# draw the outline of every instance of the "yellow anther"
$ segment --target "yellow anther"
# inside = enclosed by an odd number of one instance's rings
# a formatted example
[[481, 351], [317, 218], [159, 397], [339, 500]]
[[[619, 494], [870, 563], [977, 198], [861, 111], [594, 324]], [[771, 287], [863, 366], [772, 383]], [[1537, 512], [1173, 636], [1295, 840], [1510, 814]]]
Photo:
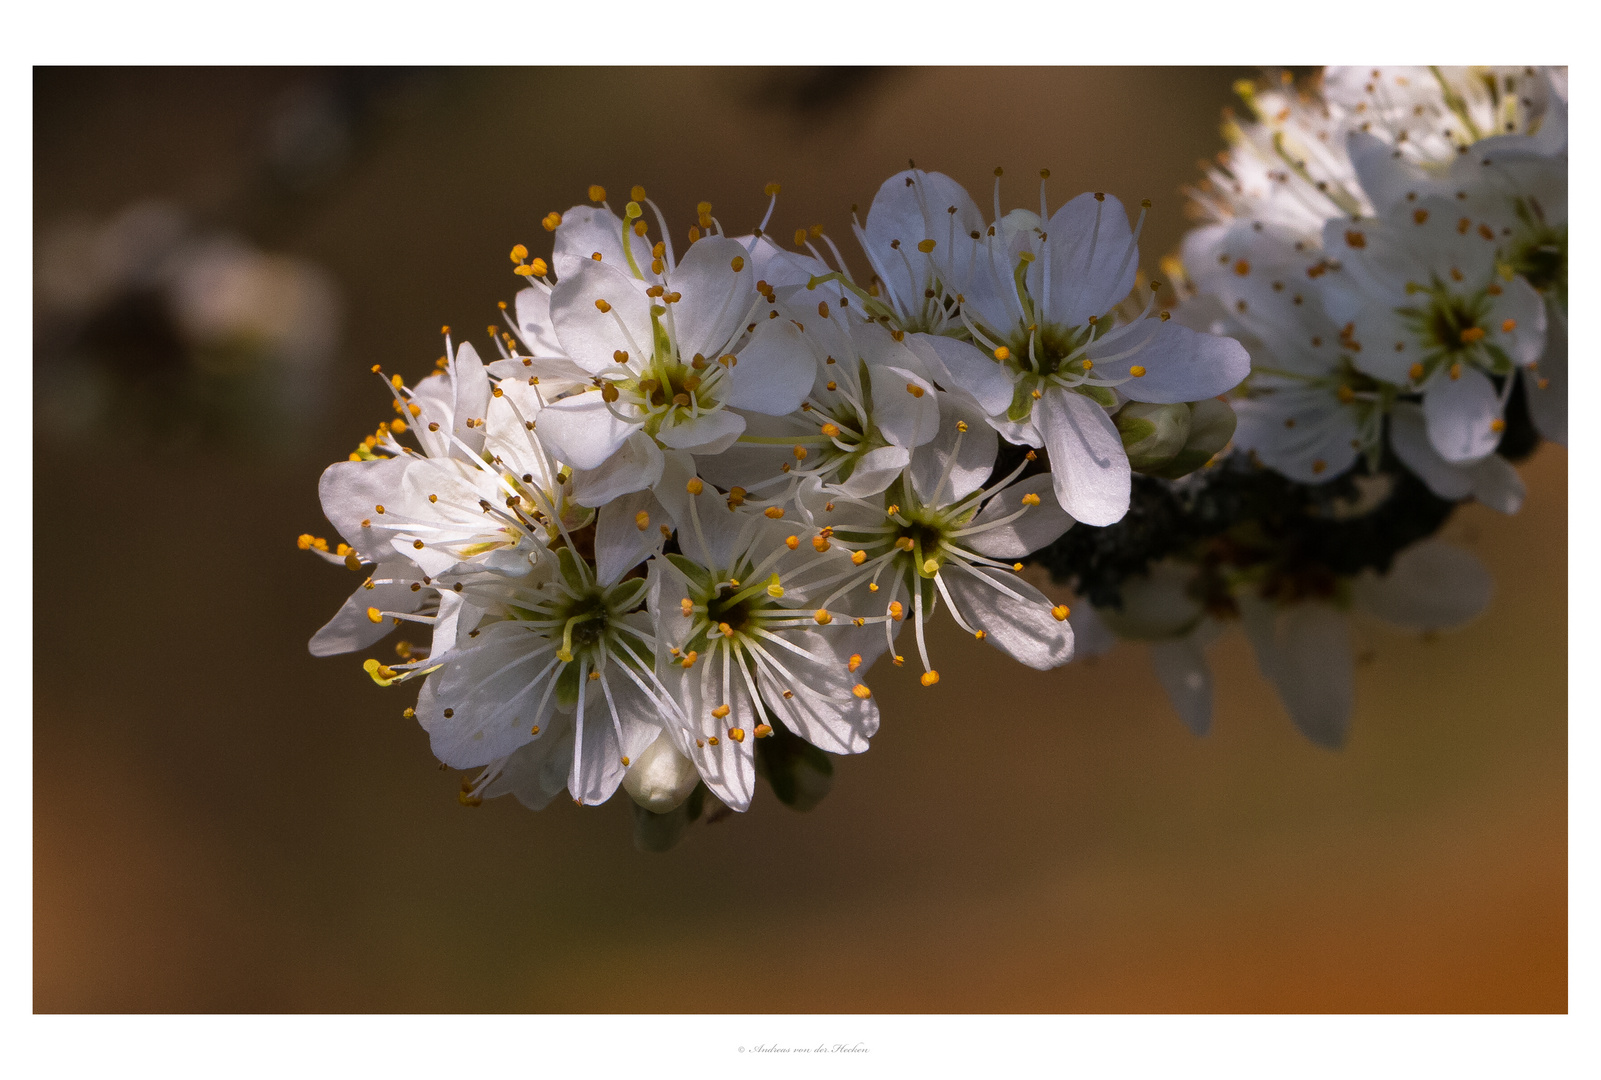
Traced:
[[879, 591], [879, 587], [876, 583], [870, 582], [868, 588], [870, 592], [875, 592]]
[[595, 302], [595, 306], [601, 313], [609, 313], [611, 310], [611, 306], [604, 298], [597, 298]]
[[1010, 351], [1008, 347], [1004, 346], [999, 346], [994, 351], [995, 360], [1002, 361], [1009, 359], [1010, 355]]
[[915, 398], [920, 398], [924, 396], [925, 392], [924, 388], [914, 383], [906, 383], [906, 391]]
[[770, 182], [764, 186], [764, 194], [770, 197], [775, 196], [780, 193], [780, 184], [777, 182]]
[[1342, 404], [1351, 404], [1355, 399], [1355, 392], [1353, 388], [1346, 384], [1341, 384], [1336, 391], [1337, 397]]
[[753, 733], [756, 738], [763, 738], [771, 736], [773, 730], [771, 726], [765, 723], [756, 726]]
[[832, 621], [832, 615], [825, 609], [820, 609], [815, 612], [813, 617], [815, 622], [820, 625], [829, 625]]
[[687, 492], [692, 495], [698, 495], [702, 493], [704, 489], [703, 481], [699, 477], [694, 477], [689, 480], [686, 485]]
[[921, 252], [925, 254], [931, 253], [935, 249], [936, 243], [934, 239], [925, 239], [917, 244], [917, 249]]
[[938, 571], [940, 565], [937, 559], [933, 558], [927, 558], [923, 564], [922, 569], [925, 574], [932, 574]]
[[799, 445], [795, 445], [792, 449], [793, 456], [798, 460], [803, 460], [807, 457], [808, 453], [807, 449], [803, 446]]
[[680, 663], [683, 668], [687, 669], [693, 666], [698, 658], [698, 652], [695, 650], [689, 650], [684, 655]]
[[726, 622], [718, 622], [718, 631], [725, 637], [732, 637], [734, 632], [730, 624]]
[[1234, 265], [1234, 272], [1239, 276], [1247, 276], [1251, 270], [1251, 265], [1248, 260], [1240, 259]]
[[1070, 610], [1068, 606], [1064, 605], [1056, 605], [1051, 610], [1051, 614], [1056, 621], [1063, 622], [1067, 620], [1070, 614]]
[[775, 572], [766, 588], [766, 592], [772, 599], [780, 599], [785, 595], [785, 591], [780, 582], [779, 576]]
[[912, 551], [915, 545], [915, 541], [911, 537], [901, 536], [896, 539], [894, 543], [895, 547], [908, 552]]
[[829, 537], [820, 533], [810, 541], [815, 550], [820, 553], [826, 552], [830, 547], [830, 542]]
[[986, 636], [986, 632], [983, 630], [977, 630], [974, 634], [975, 639], [981, 641], [985, 640]]
[[1424, 366], [1420, 363], [1413, 363], [1409, 369], [1409, 377], [1414, 382], [1421, 379], [1424, 373]]
[[527, 259], [528, 253], [528, 249], [520, 243], [515, 245], [510, 252], [510, 260], [516, 262], [521, 262]]
[[[591, 670], [586, 678], [590, 681], [597, 681], [600, 677], [600, 672]], [[625, 764], [627, 763], [625, 759]]]
[[1143, 377], [1146, 373], [1146, 368], [1141, 365], [1132, 365], [1129, 370], [1131, 376], [1136, 378]]
[[763, 512], [767, 518], [776, 520], [784, 517], [784, 511], [782, 507], [772, 506], [765, 509]]
[[367, 616], [372, 623], [377, 624], [382, 623], [384, 617], [381, 611], [375, 607], [369, 607], [367, 610]]
[[312, 534], [301, 534], [297, 539], [297, 545], [300, 550], [309, 550], [312, 548], [315, 538]]
[[1023, 496], [1021, 501], [1022, 505], [1030, 507], [1041, 505], [1041, 497], [1036, 493], [1028, 493]]
[[725, 704], [718, 706], [712, 710], [712, 716], [717, 719], [722, 719], [728, 716], [731, 710], [729, 706]]
[[796, 246], [804, 246], [807, 239], [807, 234], [806, 229], [802, 228], [796, 230], [794, 236], [794, 242]]
[[[1084, 359], [1080, 361], [1082, 369], [1087, 372], [1094, 367], [1094, 362], [1089, 359]], [[1094, 317], [1091, 317], [1091, 321], [1094, 322]]]
[[854, 565], [861, 565], [866, 561], [867, 555], [865, 550], [857, 550], [851, 554], [850, 558]]
[[785, 543], [788, 548], [793, 551], [798, 549], [800, 541], [798, 536], [792, 535], [786, 538]]
[[1504, 320], [1501, 326], [1501, 331], [1508, 333], [1512, 332], [1516, 326], [1516, 319], [1509, 318]]
[[558, 212], [552, 211], [542, 219], [542, 224], [546, 231], [553, 232], [562, 224], [562, 217]]
[[419, 539], [413, 540], [413, 547], [419, 550], [423, 549], [425, 545], [423, 540]]
[[959, 433], [966, 433], [969, 429], [967, 423], [959, 420], [956, 426]]
[[1038, 389], [1034, 389], [1031, 393], [1031, 397], [1036, 400], [1042, 398], [1042, 391]]
[[897, 654], [892, 656], [892, 664], [897, 667], [904, 665], [905, 659], [902, 655]]
[[1471, 344], [1480, 340], [1485, 336], [1486, 332], [1483, 328], [1475, 326], [1463, 329], [1460, 333], [1460, 339], [1462, 344]]
[[1500, 418], [1493, 418], [1490, 423], [1490, 430], [1495, 433], [1500, 433], [1504, 431], [1506, 427], [1506, 422]]
[[937, 671], [933, 670], [929, 670], [920, 677], [920, 681], [923, 686], [928, 687], [935, 685], [939, 682], [939, 675]]
[[646, 189], [639, 185], [634, 185], [630, 191], [630, 198], [635, 202], [643, 201], [646, 197]]
[[548, 265], [545, 260], [536, 257], [529, 265], [531, 267], [533, 276], [544, 277], [548, 272]]
[[825, 388], [831, 391], [837, 390], [837, 383], [834, 381], [828, 381]]
[[647, 511], [642, 510], [636, 513], [635, 518], [636, 528], [640, 531], [645, 531], [649, 528], [650, 522], [650, 517]]
[[682, 615], [687, 618], [692, 616], [694, 608], [694, 604], [690, 598], [681, 598], [680, 605]]
[[1453, 381], [1460, 379], [1462, 367], [1460, 363], [1453, 363], [1449, 371], [1449, 376]]
[[391, 375], [390, 383], [397, 389], [404, 387], [402, 376], [398, 374]]
[[712, 204], [706, 201], [702, 201], [697, 204], [696, 210], [698, 215], [705, 215], [709, 214], [712, 208]]
[[860, 667], [863, 662], [862, 656], [858, 653], [851, 655], [847, 662], [847, 668], [849, 672], [853, 673]]
[[606, 192], [603, 186], [597, 185], [590, 185], [588, 191], [588, 195], [591, 201], [598, 203], [603, 202], [606, 198]]
[[728, 728], [728, 736], [737, 743], [742, 743], [745, 736], [743, 729], [736, 727]]
[[858, 683], [853, 687], [852, 691], [855, 696], [860, 699], [865, 700], [871, 697], [871, 691], [866, 685]]
[[888, 608], [888, 612], [893, 621], [902, 621], [904, 617], [904, 608], [901, 602], [897, 601], [892, 601]]

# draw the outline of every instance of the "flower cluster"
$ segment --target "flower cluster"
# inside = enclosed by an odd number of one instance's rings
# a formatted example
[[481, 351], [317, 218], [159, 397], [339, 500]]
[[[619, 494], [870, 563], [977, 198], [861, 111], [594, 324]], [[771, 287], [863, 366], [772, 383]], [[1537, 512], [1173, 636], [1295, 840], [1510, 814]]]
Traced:
[[365, 662], [379, 685], [420, 681], [414, 716], [445, 766], [478, 771], [462, 787], [464, 803], [509, 792], [536, 809], [564, 789], [581, 805], [605, 801], [621, 784], [638, 805], [648, 839], [699, 813], [709, 797], [743, 812], [762, 773], [788, 802], [804, 802], [833, 755], [865, 751], [881, 720], [866, 676], [876, 660], [916, 661], [925, 688], [940, 681], [925, 629], [942, 609], [959, 628], [1028, 666], [1050, 670], [1073, 657], [1071, 613], [1022, 579], [1023, 563], [1079, 523], [1106, 527], [1129, 512], [1135, 473], [1179, 476], [1216, 456], [1233, 435], [1233, 414], [1218, 399], [1247, 376], [1250, 358], [1237, 341], [1173, 320], [1138, 279], [1140, 226], [1111, 195], [1088, 192], [1050, 211], [1043, 173], [1038, 209], [1001, 210], [999, 169], [990, 218], [954, 180], [913, 167], [888, 179], [854, 229], [872, 276], [860, 283], [820, 226], [798, 232], [788, 247], [760, 228], [732, 236], [703, 202], [682, 251], [642, 187], [616, 212], [596, 186], [588, 203], [543, 219], [555, 242], [547, 260], [518, 245], [510, 254], [522, 283], [489, 361], [449, 335], [436, 371], [414, 384], [378, 368], [396, 413], [321, 479], [321, 501], [343, 544], [306, 534], [300, 546], [365, 575], [347, 603], [310, 643], [317, 656], [368, 649], [405, 623], [427, 628], [428, 644], [396, 643], [394, 660]]
[[1253, 370], [1234, 395], [1236, 457], [1177, 485], [1147, 487], [1139, 511], [1102, 537], [1068, 537], [1041, 560], [1092, 599], [1075, 614], [1083, 654], [1121, 637], [1148, 642], [1159, 676], [1180, 715], [1198, 732], [1210, 724], [1211, 690], [1202, 648], [1225, 623], [1238, 620], [1298, 728], [1320, 745], [1340, 745], [1353, 708], [1347, 612], [1361, 608], [1395, 625], [1430, 631], [1463, 624], [1489, 603], [1490, 579], [1471, 556], [1430, 539], [1456, 503], [1470, 497], [1506, 514], [1519, 510], [1525, 490], [1513, 464], [1541, 438], [1565, 444], [1567, 403], [1566, 72], [1552, 69], [1331, 68], [1302, 86], [1287, 75], [1237, 87], [1255, 119], [1225, 118], [1230, 144], [1193, 198], [1203, 223], [1164, 268], [1183, 287], [1173, 320], [1240, 339], [1250, 353]]

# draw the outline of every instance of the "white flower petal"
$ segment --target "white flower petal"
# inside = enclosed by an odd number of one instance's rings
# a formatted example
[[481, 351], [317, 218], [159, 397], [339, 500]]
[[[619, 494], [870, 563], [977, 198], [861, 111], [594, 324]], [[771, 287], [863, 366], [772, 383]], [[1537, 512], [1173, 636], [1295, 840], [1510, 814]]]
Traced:
[[597, 579], [602, 586], [610, 586], [619, 580], [629, 571], [660, 550], [664, 539], [660, 526], [668, 523], [667, 512], [649, 490], [642, 490], [615, 498], [601, 506], [598, 512], [595, 539], [595, 566]]
[[1568, 439], [1568, 337], [1565, 314], [1550, 310], [1548, 338], [1544, 352], [1536, 368], [1525, 368], [1522, 374], [1529, 414], [1537, 430], [1542, 437], [1565, 446]]
[[428, 731], [435, 756], [453, 768], [478, 768], [507, 755], [534, 738], [531, 727], [538, 725], [542, 731], [548, 726], [554, 695], [546, 696], [547, 681], [556, 677], [561, 666], [545, 671], [554, 657], [554, 645], [526, 624], [514, 620], [491, 624], [436, 672], [427, 677], [416, 706], [417, 721]]
[[1209, 665], [1197, 636], [1188, 635], [1178, 638], [1152, 642], [1149, 647], [1150, 660], [1173, 707], [1190, 731], [1199, 737], [1209, 733], [1212, 720], [1213, 682]]
[[1046, 444], [1059, 505], [1074, 519], [1087, 525], [1104, 526], [1120, 520], [1128, 511], [1131, 489], [1131, 469], [1117, 429], [1103, 408], [1083, 395], [1052, 387], [1034, 404], [1035, 424]]
[[[671, 306], [674, 334], [681, 358], [687, 360], [698, 353], [714, 361], [748, 317], [755, 295], [755, 271], [748, 266], [745, 249], [733, 239], [708, 235], [692, 244], [670, 276], [667, 289], [681, 293], [681, 300]], [[741, 269], [733, 270], [736, 260]]]
[[369, 576], [375, 583], [371, 589], [361, 586], [357, 588], [331, 620], [318, 631], [309, 642], [309, 650], [312, 656], [325, 657], [363, 649], [386, 637], [394, 628], [394, 624], [386, 617], [375, 624], [368, 615], [369, 608], [406, 613], [414, 612], [433, 595], [431, 590], [412, 591], [411, 583], [420, 583], [422, 575], [409, 561], [392, 560], [378, 564]]
[[[586, 371], [597, 374], [616, 366], [615, 353], [626, 352], [634, 363], [642, 364], [650, 358], [653, 340], [649, 298], [643, 293], [641, 284], [603, 263], [584, 261], [564, 277], [551, 294], [551, 316], [563, 353]], [[602, 312], [596, 301], [604, 301], [609, 308]]]
[[526, 349], [534, 355], [543, 357], [561, 355], [561, 349], [551, 317], [550, 289], [532, 286], [518, 291], [515, 300], [515, 310], [518, 334]]
[[[942, 394], [934, 416], [940, 425], [937, 435], [914, 450], [911, 456], [911, 478], [914, 490], [925, 503], [951, 504], [982, 488], [994, 469], [997, 447], [996, 433], [986, 422], [979, 409], [964, 399]], [[942, 476], [946, 477], [943, 490], [936, 495]], [[963, 432], [958, 425], [965, 423], [967, 431]], [[927, 396], [933, 400], [935, 392], [929, 391]]]
[[1477, 460], [1494, 451], [1500, 440], [1500, 434], [1493, 426], [1503, 415], [1499, 398], [1488, 376], [1474, 367], [1462, 364], [1453, 378], [1450, 369], [1441, 369], [1424, 388], [1423, 411], [1430, 441], [1437, 452], [1448, 462], [1463, 463]]
[[1493, 592], [1492, 578], [1481, 562], [1469, 552], [1439, 540], [1427, 540], [1410, 546], [1395, 557], [1389, 572], [1381, 578], [1369, 569], [1353, 582], [1354, 600], [1370, 613], [1397, 626], [1423, 631], [1460, 627], [1474, 620], [1488, 605]]
[[382, 528], [383, 516], [376, 513], [377, 505], [398, 504], [404, 475], [412, 463], [410, 459], [397, 457], [370, 461], [346, 461], [333, 463], [323, 473], [319, 482], [319, 496], [324, 513], [347, 543], [356, 550], [364, 562], [379, 562], [388, 557], [391, 530]]
[[[623, 221], [605, 207], [580, 205], [563, 212], [561, 225], [556, 230], [552, 262], [558, 278], [563, 281], [593, 262], [595, 253], [601, 255], [601, 262], [625, 274], [630, 273], [621, 239], [625, 231]], [[630, 234], [629, 238], [636, 264], [643, 273], [648, 269], [651, 259], [649, 242], [643, 238]]]
[[[960, 542], [981, 554], [1000, 559], [1019, 559], [1045, 547], [1065, 533], [1075, 522], [1057, 505], [1050, 473], [1042, 473], [1016, 482], [991, 499], [969, 525], [973, 528], [1022, 512], [1019, 518], [1007, 524], [962, 537]], [[1035, 495], [1039, 500], [1037, 505], [1026, 507], [1022, 501], [1026, 495]]]
[[947, 390], [959, 390], [971, 396], [986, 416], [1001, 415], [1010, 406], [1013, 395], [1012, 379], [1005, 366], [969, 343], [938, 335], [913, 334], [906, 337], [904, 344], [924, 362], [933, 378]]
[[597, 680], [584, 680], [581, 689], [583, 706], [578, 718], [575, 752], [567, 787], [572, 797], [590, 806], [608, 800], [619, 786], [628, 767], [622, 763], [625, 757], [631, 761], [642, 753], [655, 741], [661, 730], [655, 720], [657, 708], [627, 675], [612, 667]]
[[1427, 427], [1422, 407], [1412, 402], [1397, 402], [1390, 415], [1389, 434], [1391, 446], [1403, 465], [1426, 484], [1432, 493], [1443, 499], [1456, 500], [1467, 497], [1472, 489], [1472, 479], [1467, 469], [1449, 462], [1440, 456], [1428, 438]]
[[1272, 605], [1253, 597], [1240, 599], [1242, 623], [1256, 655], [1258, 667], [1275, 688], [1298, 730], [1314, 744], [1331, 749], [1339, 749], [1346, 741], [1353, 704], [1353, 664], [1346, 616], [1326, 604], [1308, 601], [1277, 612]]
[[636, 428], [614, 453], [599, 466], [588, 470], [575, 469], [572, 475], [574, 500], [581, 506], [599, 507], [618, 497], [655, 486], [663, 476], [665, 456], [652, 438]]
[[670, 449], [689, 451], [696, 454], [716, 455], [727, 449], [745, 429], [745, 419], [736, 412], [727, 408], [705, 413], [697, 417], [669, 425], [664, 424], [657, 434], [658, 441]]
[[[1046, 228], [1050, 283], [1043, 319], [1070, 326], [1085, 325], [1090, 316], [1103, 316], [1127, 296], [1133, 288], [1140, 257], [1126, 211], [1116, 196], [1085, 193], [1069, 201], [1053, 213]], [[1045, 260], [1038, 260], [1030, 275], [1030, 286], [1037, 296], [1046, 296], [1046, 290], [1035, 287], [1034, 278], [1045, 279]]]
[[555, 797], [566, 789], [572, 756], [575, 729], [571, 718], [556, 715], [551, 718], [551, 729], [542, 732], [541, 737], [526, 744], [507, 757], [498, 776], [483, 788], [483, 796], [491, 798], [510, 793], [527, 809], [536, 811], [544, 809]]
[[1073, 657], [1074, 637], [1071, 624], [1055, 617], [1051, 601], [1015, 574], [982, 567], [968, 567], [953, 562], [947, 563], [940, 576], [964, 619], [971, 625], [985, 632], [985, 640], [1025, 665], [1038, 670], [1049, 670], [1068, 662]]
[[801, 339], [801, 332], [791, 319], [763, 320], [750, 340], [737, 354], [737, 362], [728, 374], [732, 384], [725, 401], [730, 406], [768, 415], [784, 415], [796, 410], [812, 387], [817, 374], [817, 366], [809, 349]]
[[[1250, 357], [1244, 347], [1232, 338], [1197, 332], [1170, 320], [1146, 319], [1123, 331], [1121, 335], [1104, 345], [1098, 342], [1088, 350], [1097, 374], [1113, 379], [1127, 379], [1117, 388], [1124, 396], [1136, 401], [1166, 404], [1196, 401], [1226, 393], [1246, 377], [1250, 370]], [[1117, 354], [1138, 348], [1135, 352], [1118, 360], [1102, 361], [1101, 354]], [[1145, 374], [1136, 378], [1131, 370], [1138, 365]]]
[[1472, 495], [1477, 501], [1503, 514], [1516, 514], [1521, 508], [1525, 495], [1525, 486], [1516, 468], [1505, 458], [1498, 454], [1492, 454], [1477, 462], [1464, 467], [1472, 486]]
[[587, 392], [553, 402], [539, 413], [536, 430], [544, 443], [558, 459], [578, 470], [596, 469], [617, 452], [636, 430], [636, 426], [617, 418], [608, 407], [600, 392]]
[[[879, 727], [879, 710], [875, 700], [857, 698], [852, 689], [861, 680], [849, 670], [850, 642], [856, 642], [865, 667], [887, 649], [883, 634], [866, 630], [847, 636], [802, 630], [784, 635], [791, 643], [826, 662], [813, 663], [783, 647], [764, 642], [767, 657], [759, 666], [759, 683], [764, 699], [788, 729], [829, 753], [848, 754], [864, 752]], [[774, 663], [795, 677], [786, 679], [771, 667]]]

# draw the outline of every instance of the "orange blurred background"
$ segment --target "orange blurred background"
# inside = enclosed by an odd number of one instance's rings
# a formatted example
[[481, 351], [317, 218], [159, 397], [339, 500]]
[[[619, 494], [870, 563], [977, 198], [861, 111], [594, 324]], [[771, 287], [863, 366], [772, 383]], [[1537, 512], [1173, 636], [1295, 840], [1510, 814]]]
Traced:
[[[344, 106], [344, 148], [308, 181], [264, 182], [286, 110], [338, 81], [314, 70], [39, 70], [35, 82], [35, 239], [65, 220], [157, 196], [330, 273], [342, 296], [345, 332], [316, 409], [276, 427], [156, 426], [110, 406], [79, 426], [38, 423], [35, 438], [35, 1010], [56, 1011], [1054, 1012], [1059, 1011], [1564, 1011], [1567, 1007], [1566, 450], [1547, 444], [1525, 466], [1527, 508], [1513, 519], [1466, 506], [1446, 529], [1495, 573], [1497, 597], [1473, 627], [1428, 641], [1358, 620], [1357, 712], [1348, 749], [1325, 753], [1297, 736], [1236, 633], [1213, 650], [1218, 690], [1214, 735], [1195, 740], [1170, 711], [1140, 647], [1047, 673], [1028, 670], [940, 625], [941, 685], [925, 691], [909, 669], [874, 672], [885, 723], [869, 754], [835, 761], [835, 789], [817, 810], [797, 815], [761, 789], [751, 813], [700, 826], [666, 856], [635, 852], [629, 802], [530, 813], [507, 798], [465, 810], [404, 709], [412, 695], [373, 686], [354, 657], [313, 660], [304, 644], [359, 579], [295, 549], [297, 533], [331, 535], [317, 505], [316, 476], [390, 413], [371, 363], [418, 378], [433, 366], [442, 322], [482, 332], [517, 285], [504, 255], [517, 241], [548, 254], [540, 216], [582, 200], [587, 184], [645, 185], [681, 234], [702, 197], [735, 232], [760, 219], [765, 181], [783, 181], [774, 232], [821, 221], [853, 259], [848, 210], [907, 160], [956, 176], [987, 206], [993, 166], [1008, 166], [1007, 203], [1031, 204], [1035, 169], [1050, 167], [1051, 206], [1089, 188], [1156, 202], [1141, 249], [1149, 269], [1187, 227], [1178, 190], [1220, 146], [1217, 122], [1237, 69], [507, 70], [390, 73]], [[35, 342], [36, 378], [61, 360]]]

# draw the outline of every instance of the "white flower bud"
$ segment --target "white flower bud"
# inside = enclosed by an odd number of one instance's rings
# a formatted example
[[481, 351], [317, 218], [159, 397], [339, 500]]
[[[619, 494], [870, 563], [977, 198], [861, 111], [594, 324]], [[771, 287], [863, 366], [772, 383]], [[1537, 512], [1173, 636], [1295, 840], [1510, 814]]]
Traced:
[[665, 813], [679, 806], [694, 789], [699, 780], [699, 774], [693, 762], [678, 752], [664, 732], [641, 754], [624, 775], [622, 785], [639, 806], [654, 813]]

